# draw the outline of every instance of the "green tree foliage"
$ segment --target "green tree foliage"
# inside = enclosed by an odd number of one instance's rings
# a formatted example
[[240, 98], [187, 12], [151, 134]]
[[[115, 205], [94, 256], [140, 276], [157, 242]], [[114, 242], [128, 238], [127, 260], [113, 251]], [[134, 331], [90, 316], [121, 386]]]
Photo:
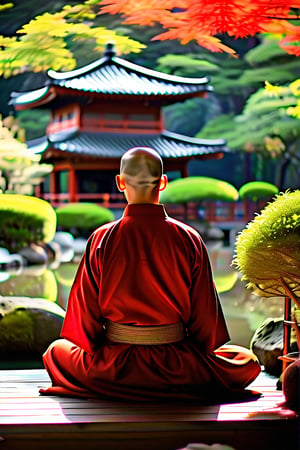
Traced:
[[[188, 100], [184, 102], [168, 106], [163, 109], [163, 112], [165, 128], [170, 131], [188, 136], [194, 137], [197, 132], [212, 118], [220, 114], [220, 107], [214, 95], [209, 94], [209, 98], [197, 98]], [[215, 134], [214, 138], [220, 137], [220, 135]]]
[[28, 149], [26, 144], [14, 137], [14, 134], [22, 132], [16, 120], [10, 116], [5, 119], [6, 127], [0, 120], [0, 192], [25, 194], [32, 195], [34, 186], [39, 185], [43, 178], [53, 170], [53, 166], [48, 164], [39, 164], [42, 155], [35, 155]]
[[89, 0], [81, 4], [64, 6], [60, 11], [51, 14], [46, 12], [36, 17], [16, 31], [16, 36], [8, 37], [0, 36], [0, 76], [7, 77], [26, 71], [33, 71], [37, 72], [49, 69], [58, 70], [73, 70], [76, 66], [76, 59], [67, 45], [67, 37], [74, 41], [80, 40], [93, 41], [95, 50], [103, 50], [108, 41], [114, 41], [119, 51], [123, 53], [139, 52], [143, 45], [126, 36], [118, 35], [115, 31], [102, 27], [93, 27], [93, 21], [97, 15], [92, 8], [99, 3], [95, 0]]
[[20, 124], [20, 128], [26, 130], [26, 141], [28, 141], [41, 137], [45, 131], [50, 121], [50, 111], [45, 109], [41, 110], [35, 109], [34, 108], [29, 111], [28, 110], [18, 111], [18, 123]]
[[12, 3], [8, 3], [8, 2], [2, 5], [0, 5], [0, 13], [4, 11], [13, 7], [15, 5]]
[[[300, 160], [299, 150], [300, 124], [298, 120], [286, 114], [287, 108], [295, 106], [297, 101], [294, 95], [289, 92], [287, 92], [279, 97], [270, 96], [266, 90], [262, 88], [257, 91], [249, 97], [241, 114], [236, 116], [230, 115], [222, 116], [208, 123], [196, 136], [202, 138], [209, 138], [217, 132], [222, 132], [222, 135], [227, 141], [229, 148], [234, 151], [245, 151], [250, 154], [257, 153], [260, 155], [262, 165], [267, 165], [270, 159], [277, 159], [278, 163], [278, 172], [275, 179], [275, 183], [281, 191], [285, 187], [287, 167], [296, 171], [295, 178], [295, 183], [299, 182]], [[261, 176], [258, 172], [256, 176]]]
[[239, 77], [239, 84], [252, 86], [256, 88], [259, 88], [263, 86], [266, 80], [273, 82], [287, 83], [295, 79], [299, 71], [299, 58], [288, 54], [278, 46], [278, 39], [274, 38], [274, 36], [264, 36], [261, 40], [260, 44], [250, 50], [245, 54], [244, 58], [248, 66]]
[[261, 297], [290, 296], [300, 307], [300, 190], [282, 193], [276, 196], [275, 200], [268, 204], [254, 220], [248, 223], [247, 227], [237, 236], [233, 264], [243, 275], [242, 279], [247, 283], [246, 287]]
[[156, 70], [171, 74], [180, 76], [193, 77], [197, 75], [198, 77], [207, 75], [213, 73], [217, 73], [221, 71], [219, 65], [204, 59], [200, 59], [196, 56], [185, 54], [186, 55], [176, 54], [168, 54], [157, 59], [158, 64]]

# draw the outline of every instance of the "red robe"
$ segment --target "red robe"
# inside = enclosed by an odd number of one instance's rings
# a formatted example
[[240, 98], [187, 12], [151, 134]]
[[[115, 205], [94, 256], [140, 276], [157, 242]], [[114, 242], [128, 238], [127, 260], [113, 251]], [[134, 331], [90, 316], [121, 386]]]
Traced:
[[[215, 289], [211, 268], [206, 248], [199, 234], [191, 227], [168, 216], [162, 205], [146, 204], [132, 204], [127, 206], [121, 219], [98, 228], [89, 239], [72, 287], [60, 339], [52, 343], [44, 355], [44, 363], [52, 380], [52, 386], [41, 393], [86, 396], [98, 395], [138, 400], [169, 398], [197, 399], [207, 401], [225, 393], [230, 394], [241, 390], [256, 378], [260, 370], [258, 362], [250, 352], [241, 348], [230, 351], [224, 347], [217, 349], [229, 340], [229, 336], [218, 296]], [[183, 341], [161, 345], [133, 345], [106, 341], [103, 325], [107, 320], [123, 324], [147, 326], [171, 324], [181, 322], [185, 324], [188, 336]]]

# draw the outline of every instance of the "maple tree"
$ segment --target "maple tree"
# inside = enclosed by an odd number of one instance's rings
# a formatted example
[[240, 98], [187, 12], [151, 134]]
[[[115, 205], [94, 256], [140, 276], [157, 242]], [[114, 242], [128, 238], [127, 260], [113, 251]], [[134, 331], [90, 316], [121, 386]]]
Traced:
[[100, 13], [119, 14], [124, 17], [124, 22], [128, 24], [135, 24], [152, 26], [156, 23], [160, 23], [166, 31], [154, 37], [155, 40], [161, 40], [178, 39], [183, 45], [195, 39], [199, 45], [213, 52], [226, 52], [236, 57], [235, 50], [224, 44], [218, 36], [226, 33], [230, 37], [242, 38], [255, 35], [259, 33], [275, 33], [279, 40], [279, 45], [289, 53], [300, 57], [300, 29], [290, 21], [300, 18], [299, 14], [300, 0], [242, 0], [237, 0], [170, 0], [138, 0], [102, 0], [100, 7]]
[[[107, 42], [115, 42], [117, 51], [124, 54], [132, 52], [138, 52], [146, 46], [128, 37], [103, 27], [92, 26], [96, 15], [93, 9], [99, 0], [89, 0], [83, 3], [72, 6], [66, 5], [59, 11], [53, 14], [45, 13], [36, 17], [16, 31], [16, 36], [8, 37], [0, 35], [0, 75], [6, 78], [27, 71], [39, 72], [51, 68], [55, 70], [73, 70], [77, 65], [76, 59], [68, 47], [66, 40], [70, 36], [73, 41], [80, 40], [90, 40], [94, 41], [93, 51], [99, 50], [103, 51]], [[10, 2], [0, 7], [0, 12], [14, 6]]]
[[295, 97], [295, 105], [287, 105], [286, 110], [287, 114], [293, 117], [300, 119], [300, 79], [297, 79], [291, 83], [287, 86], [276, 86], [266, 81], [266, 90], [271, 97], [280, 98], [284, 97], [289, 95]]
[[[300, 163], [299, 142], [300, 137], [299, 120], [296, 116], [286, 112], [295, 110], [297, 103], [297, 98], [291, 89], [287, 87], [283, 90], [279, 89], [280, 95], [275, 95], [273, 89], [277, 92], [277, 87], [266, 83], [267, 88], [261, 88], [249, 96], [241, 114], [235, 116], [222, 114], [206, 124], [196, 136], [202, 139], [208, 139], [220, 134], [227, 142], [228, 147], [234, 152], [245, 151], [251, 158], [252, 173], [248, 175], [248, 179], [275, 179], [275, 184], [282, 190], [292, 186], [296, 188], [299, 184]], [[276, 162], [276, 169], [273, 165], [272, 161]]]

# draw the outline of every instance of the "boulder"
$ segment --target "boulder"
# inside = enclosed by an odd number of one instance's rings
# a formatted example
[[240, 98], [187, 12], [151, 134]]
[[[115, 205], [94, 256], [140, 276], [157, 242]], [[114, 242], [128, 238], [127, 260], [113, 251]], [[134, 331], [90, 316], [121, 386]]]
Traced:
[[48, 257], [47, 253], [43, 247], [37, 244], [32, 243], [31, 245], [20, 250], [19, 253], [24, 260], [27, 266], [28, 265], [46, 265], [48, 261]]
[[60, 247], [61, 251], [60, 260], [60, 262], [71, 262], [74, 256], [74, 238], [70, 233], [61, 231], [57, 231], [54, 237], [53, 241], [57, 243]]
[[[282, 372], [282, 361], [277, 358], [283, 354], [284, 338], [284, 334], [283, 319], [279, 318], [267, 318], [259, 327], [255, 332], [251, 340], [250, 347], [254, 354], [258, 357], [259, 361], [264, 367], [267, 373], [276, 376], [280, 376]], [[295, 340], [291, 340], [291, 351], [297, 351], [297, 344]]]
[[52, 341], [59, 338], [60, 333], [65, 314], [65, 311], [58, 305], [46, 299], [39, 298], [19, 297], [0, 297], [0, 355], [1, 359], [5, 359], [33, 357], [41, 356]]

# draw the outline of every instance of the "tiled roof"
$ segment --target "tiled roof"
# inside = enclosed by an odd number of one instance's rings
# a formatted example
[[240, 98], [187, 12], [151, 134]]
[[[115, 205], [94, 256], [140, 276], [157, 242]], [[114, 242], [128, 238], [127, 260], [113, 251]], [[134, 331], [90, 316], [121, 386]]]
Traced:
[[34, 90], [31, 92], [16, 92], [12, 93], [11, 103], [18, 107], [27, 104], [37, 102], [41, 104], [51, 101], [56, 95], [53, 90], [56, 87], [64, 88], [71, 92], [76, 91], [86, 95], [90, 94], [117, 95], [121, 96], [128, 95], [133, 96], [138, 95], [160, 97], [176, 97], [178, 102], [182, 99], [194, 97], [198, 94], [212, 90], [207, 77], [195, 78], [189, 78], [171, 75], [146, 68], [115, 56], [114, 51], [106, 51], [104, 57], [92, 63], [81, 68], [68, 72], [57, 72], [50, 69], [47, 74], [48, 78], [48, 85], [41, 89]]
[[[50, 137], [48, 145], [58, 150], [81, 155], [113, 158], [120, 158], [124, 152], [130, 148], [137, 146], [146, 146], [154, 148], [162, 157], [167, 159], [187, 157], [202, 157], [210, 155], [212, 158], [215, 153], [223, 153], [227, 151], [225, 141], [221, 139], [211, 140], [205, 140], [192, 138], [165, 131], [160, 134], [137, 134], [105, 133], [91, 133], [83, 132], [79, 134], [74, 134], [73, 136], [61, 135], [58, 140]], [[36, 142], [35, 146], [29, 143], [29, 147], [34, 151], [42, 142]]]
[[181, 77], [167, 76], [161, 73], [138, 66], [116, 57], [109, 59], [104, 57], [100, 60], [95, 68], [89, 70], [86, 66], [85, 71], [75, 71], [68, 74], [62, 78], [58, 78], [55, 72], [50, 71], [48, 75], [54, 85], [70, 89], [88, 92], [107, 94], [130, 95], [154, 95], [158, 96], [173, 95], [177, 96], [197, 93], [209, 90], [207, 78], [195, 79], [189, 79]]

